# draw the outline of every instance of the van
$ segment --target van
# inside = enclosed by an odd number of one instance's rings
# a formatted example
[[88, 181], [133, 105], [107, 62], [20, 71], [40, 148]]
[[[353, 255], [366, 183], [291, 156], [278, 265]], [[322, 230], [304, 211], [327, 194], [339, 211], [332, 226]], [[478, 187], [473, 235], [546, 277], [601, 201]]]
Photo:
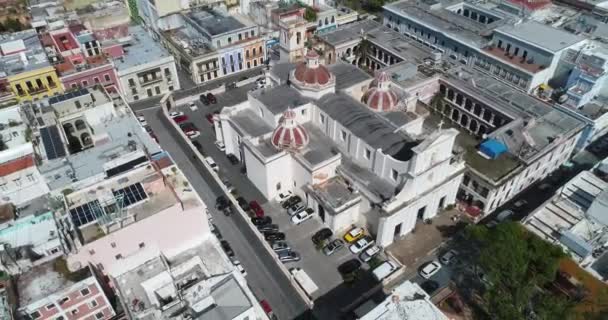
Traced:
[[396, 271], [398, 267], [394, 262], [390, 261], [386, 261], [372, 271], [372, 272], [375, 279], [380, 282], [391, 274], [395, 271]]

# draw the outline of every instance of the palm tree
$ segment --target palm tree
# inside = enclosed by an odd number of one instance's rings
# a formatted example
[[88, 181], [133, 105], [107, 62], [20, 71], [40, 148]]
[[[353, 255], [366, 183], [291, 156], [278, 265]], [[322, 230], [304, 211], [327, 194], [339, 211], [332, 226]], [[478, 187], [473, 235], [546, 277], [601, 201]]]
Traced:
[[371, 49], [371, 42], [363, 35], [361, 41], [355, 50], [355, 59], [359, 59], [359, 66], [361, 66], [370, 53]]

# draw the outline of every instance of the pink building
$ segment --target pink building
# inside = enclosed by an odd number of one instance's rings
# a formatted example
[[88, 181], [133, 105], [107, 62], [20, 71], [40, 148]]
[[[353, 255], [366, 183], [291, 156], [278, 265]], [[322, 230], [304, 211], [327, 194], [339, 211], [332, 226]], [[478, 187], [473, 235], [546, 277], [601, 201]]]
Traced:
[[105, 87], [112, 87], [117, 85], [117, 76], [113, 64], [104, 57], [102, 55], [85, 58], [81, 64], [75, 64], [68, 61], [55, 66], [61, 81], [66, 89], [81, 87], [88, 87], [96, 85], [102, 85]]
[[92, 320], [109, 319], [116, 315], [115, 311], [110, 302], [102, 286], [90, 268], [86, 267], [74, 273], [68, 273], [63, 257], [55, 260], [39, 265], [20, 275], [17, 280], [18, 285], [19, 307], [18, 312], [21, 316], [36, 320], [52, 319], [77, 320]]

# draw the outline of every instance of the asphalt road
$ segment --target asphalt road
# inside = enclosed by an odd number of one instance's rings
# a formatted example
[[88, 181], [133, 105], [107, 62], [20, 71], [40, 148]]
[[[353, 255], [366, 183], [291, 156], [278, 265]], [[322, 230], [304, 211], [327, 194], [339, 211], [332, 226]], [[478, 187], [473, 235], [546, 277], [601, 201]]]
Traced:
[[[235, 214], [228, 217], [212, 209], [213, 222], [220, 231], [225, 240], [229, 242], [248, 274], [246, 278], [253, 292], [260, 300], [265, 299], [269, 302], [279, 319], [293, 319], [306, 311], [307, 306], [278, 267], [274, 259], [266, 250], [241, 216]], [[142, 107], [138, 113], [143, 114], [149, 124], [155, 133], [162, 147], [171, 154], [174, 160], [187, 177], [194, 188], [205, 202], [213, 208], [216, 198], [223, 192], [199, 161], [193, 159], [193, 155], [184, 141], [161, 119], [160, 108], [149, 107]], [[204, 144], [203, 149], [214, 149], [213, 145]], [[238, 170], [228, 170], [232, 172], [238, 172]], [[209, 134], [208, 130], [205, 134]]]

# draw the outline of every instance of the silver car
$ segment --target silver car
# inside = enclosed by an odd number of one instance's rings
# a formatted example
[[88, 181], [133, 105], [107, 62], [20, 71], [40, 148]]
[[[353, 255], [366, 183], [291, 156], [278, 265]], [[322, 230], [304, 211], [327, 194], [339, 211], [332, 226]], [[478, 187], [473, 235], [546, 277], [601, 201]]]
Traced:
[[291, 250], [290, 246], [284, 241], [276, 241], [272, 243], [272, 249], [276, 252], [284, 251], [288, 250], [287, 251]]
[[290, 207], [289, 207], [287, 211], [290, 216], [293, 216], [305, 210], [306, 208], [303, 203], [300, 202]]
[[323, 253], [327, 256], [329, 256], [338, 251], [344, 247], [344, 242], [340, 239], [335, 239], [326, 245], [323, 249]]
[[277, 253], [280, 261], [285, 262], [283, 263], [290, 262], [295, 262], [300, 260], [301, 258], [299, 254], [297, 252], [288, 250], [284, 250]]

